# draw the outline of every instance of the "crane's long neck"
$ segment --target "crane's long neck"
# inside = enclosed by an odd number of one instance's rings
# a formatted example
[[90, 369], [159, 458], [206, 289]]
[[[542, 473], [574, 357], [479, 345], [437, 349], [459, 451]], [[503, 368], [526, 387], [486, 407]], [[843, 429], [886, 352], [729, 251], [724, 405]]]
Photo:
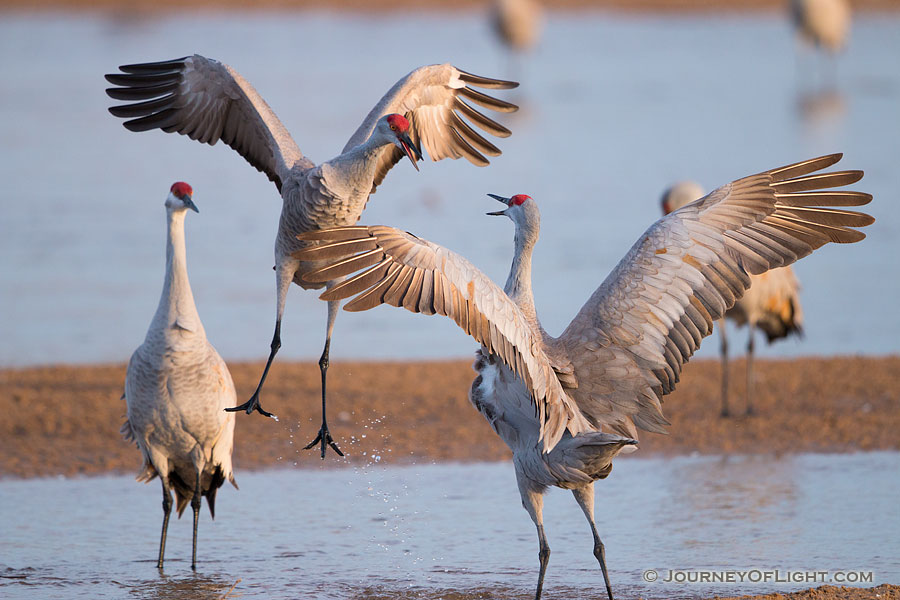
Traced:
[[186, 211], [175, 211], [168, 209], [167, 216], [166, 272], [159, 304], [150, 331], [170, 328], [174, 326], [197, 333], [203, 333], [202, 325], [194, 302], [187, 271], [184, 226]]
[[517, 305], [536, 329], [541, 330], [535, 309], [532, 285], [532, 253], [538, 237], [537, 232], [525, 227], [517, 225], [515, 235], [515, 251], [509, 275], [504, 288], [505, 292]]

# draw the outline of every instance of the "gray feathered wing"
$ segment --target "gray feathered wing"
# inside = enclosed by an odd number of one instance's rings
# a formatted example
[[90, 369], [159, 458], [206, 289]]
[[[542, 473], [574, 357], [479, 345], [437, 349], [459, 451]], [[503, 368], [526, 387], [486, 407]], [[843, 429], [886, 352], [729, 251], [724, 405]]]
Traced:
[[579, 386], [569, 392], [592, 424], [635, 438], [636, 428], [662, 433], [667, 422], [661, 411], [661, 399], [675, 388], [683, 366], [711, 332], [713, 321], [721, 318], [750, 285], [749, 275], [790, 264], [828, 242], [848, 243], [862, 240], [866, 236], [853, 228], [870, 224], [875, 220], [866, 214], [827, 207], [861, 206], [869, 202], [872, 196], [859, 192], [825, 190], [854, 183], [862, 177], [862, 171], [814, 173], [841, 160], [840, 154], [813, 159], [740, 179], [660, 219], [643, 234], [556, 341], [568, 354]]
[[565, 392], [544, 349], [540, 332], [533, 329], [519, 307], [495, 284], [469, 261], [447, 249], [391, 227], [379, 226], [356, 226], [312, 231], [301, 234], [298, 238], [321, 244], [295, 252], [294, 257], [304, 261], [319, 261], [327, 265], [306, 273], [304, 279], [311, 282], [325, 282], [358, 273], [319, 296], [324, 300], [337, 300], [355, 296], [344, 308], [349, 311], [363, 311], [384, 303], [411, 311], [447, 316], [524, 379], [531, 393], [546, 452], [553, 448], [567, 428], [575, 436], [585, 423]]
[[[410, 122], [410, 137], [420, 150], [424, 149], [433, 162], [446, 158], [457, 159], [463, 157], [479, 167], [490, 163], [485, 156], [499, 156], [502, 152], [471, 125], [491, 135], [503, 138], [510, 136], [509, 130], [478, 111], [473, 105], [504, 113], [518, 110], [516, 105], [494, 98], [475, 89], [477, 87], [491, 89], [511, 89], [517, 87], [518, 83], [472, 75], [449, 64], [423, 66], [411, 72], [395, 84], [369, 113], [344, 147], [343, 153], [367, 140], [381, 116], [394, 113], [403, 114]], [[404, 152], [395, 145], [388, 145], [379, 152], [372, 192], [380, 185], [389, 170], [404, 157]]]
[[305, 169], [315, 166], [303, 154], [276, 115], [252, 86], [230, 66], [196, 54], [192, 56], [167, 61], [119, 66], [121, 73], [105, 75], [108, 81], [117, 86], [106, 90], [110, 97], [132, 103], [110, 107], [109, 111], [115, 116], [128, 119], [123, 126], [132, 131], [145, 131], [153, 129], [180, 133], [200, 142], [212, 145], [221, 140], [235, 150], [257, 169], [266, 174], [279, 189], [293, 166], [298, 165]]

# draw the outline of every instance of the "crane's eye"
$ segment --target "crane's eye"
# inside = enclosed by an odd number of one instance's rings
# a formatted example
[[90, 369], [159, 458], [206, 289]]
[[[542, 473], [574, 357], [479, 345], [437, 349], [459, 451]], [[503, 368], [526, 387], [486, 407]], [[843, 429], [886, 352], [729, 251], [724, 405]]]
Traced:
[[398, 128], [394, 125], [391, 125], [391, 129], [392, 131], [396, 131], [397, 129]]

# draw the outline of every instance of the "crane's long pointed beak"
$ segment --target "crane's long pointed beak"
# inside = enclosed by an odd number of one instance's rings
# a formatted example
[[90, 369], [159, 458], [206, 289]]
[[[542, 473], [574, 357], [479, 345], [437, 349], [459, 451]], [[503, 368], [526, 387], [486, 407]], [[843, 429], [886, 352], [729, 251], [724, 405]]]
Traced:
[[421, 153], [416, 145], [412, 141], [407, 133], [398, 134], [398, 140], [402, 148], [418, 172], [419, 168], [417, 164], [417, 160], [422, 160], [423, 158]]
[[[487, 195], [492, 198], [507, 205], [508, 207], [510, 199], [497, 195], [488, 193]], [[506, 213], [505, 209], [504, 211], [500, 211], [490, 212], [486, 213], [486, 215], [491, 216], [504, 216]]]
[[181, 199], [186, 207], [198, 213], [199, 213], [199, 210], [192, 200], [191, 196], [188, 195]]

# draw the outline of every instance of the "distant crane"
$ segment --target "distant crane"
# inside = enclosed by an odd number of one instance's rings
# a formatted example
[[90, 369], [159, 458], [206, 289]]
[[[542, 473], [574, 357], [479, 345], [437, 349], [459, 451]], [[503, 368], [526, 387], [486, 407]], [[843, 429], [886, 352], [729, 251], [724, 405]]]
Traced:
[[[766, 335], [769, 343], [793, 335], [802, 336], [802, 310], [799, 299], [799, 284], [792, 268], [787, 266], [756, 275], [750, 275], [751, 286], [719, 322], [722, 379], [721, 402], [721, 416], [730, 417], [729, 400], [728, 343], [724, 319], [729, 319], [739, 326], [748, 325], [747, 367], [746, 376], [746, 414], [753, 414], [753, 364], [755, 329], [760, 328]], [[678, 182], [664, 192], [661, 203], [665, 215], [703, 196], [703, 189], [693, 181]]]
[[851, 11], [847, 0], [791, 0], [790, 9], [792, 20], [799, 36], [805, 41], [818, 48], [823, 48], [833, 54], [841, 50], [846, 44], [851, 18]]
[[[510, 131], [474, 109], [467, 101], [498, 112], [514, 112], [518, 107], [480, 92], [469, 86], [511, 90], [518, 83], [481, 77], [460, 70], [449, 64], [420, 67], [396, 83], [371, 111], [338, 156], [317, 166], [304, 156], [281, 122], [252, 86], [227, 64], [196, 55], [168, 61], [120, 66], [122, 73], [105, 75], [108, 81], [117, 86], [106, 91], [113, 99], [137, 102], [109, 108], [114, 116], [131, 119], [123, 124], [131, 131], [161, 130], [180, 133], [212, 146], [221, 139], [274, 182], [284, 201], [275, 245], [276, 277], [276, 324], [267, 362], [257, 388], [248, 402], [231, 409], [272, 416], [260, 406], [260, 393], [281, 342], [281, 323], [288, 290], [292, 282], [308, 289], [323, 287], [302, 283], [301, 264], [290, 255], [305, 246], [295, 236], [306, 231], [357, 223], [369, 197], [395, 164], [406, 155], [414, 164], [422, 158], [420, 143], [433, 161], [464, 157], [479, 167], [490, 164], [484, 155], [499, 156], [502, 152], [461, 118], [498, 137], [510, 136]], [[343, 455], [329, 432], [326, 416], [326, 376], [331, 338], [339, 303], [329, 303], [325, 346], [319, 362], [322, 386], [322, 424], [317, 436], [305, 449], [320, 443], [323, 460], [328, 445]]]
[[493, 28], [501, 42], [513, 51], [525, 51], [534, 46], [538, 39], [540, 33], [541, 7], [537, 0], [494, 0], [491, 7], [491, 20]]
[[180, 517], [189, 500], [193, 511], [193, 539], [191, 568], [196, 570], [197, 554], [197, 536], [201, 496], [205, 496], [213, 519], [217, 491], [227, 479], [236, 487], [232, 466], [234, 415], [223, 410], [236, 402], [235, 389], [227, 366], [207, 338], [195, 306], [187, 272], [184, 227], [186, 210], [198, 211], [192, 200], [192, 188], [182, 181], [172, 185], [165, 203], [168, 225], [165, 280], [159, 304], [144, 341], [133, 354], [128, 365], [125, 386], [128, 418], [120, 430], [127, 441], [135, 441], [143, 456], [143, 464], [136, 480], [147, 482], [159, 475], [162, 484], [164, 513], [157, 567], [163, 569], [167, 530], [172, 506], [171, 489], [175, 491], [177, 512]]
[[438, 245], [387, 226], [359, 226], [307, 232], [300, 238], [321, 244], [295, 253], [297, 259], [326, 264], [305, 274], [313, 282], [354, 275], [321, 295], [327, 301], [353, 297], [344, 310], [363, 311], [383, 303], [417, 312], [449, 316], [481, 345], [473, 366], [477, 373], [468, 397], [512, 451], [522, 503], [538, 529], [540, 568], [535, 598], [539, 600], [550, 551], [543, 529], [542, 494], [551, 485], [571, 490], [589, 522], [609, 598], [613, 597], [605, 562], [605, 551], [593, 521], [594, 481], [609, 475], [615, 455], [636, 443], [637, 429], [663, 433], [667, 422], [661, 411], [661, 399], [675, 388], [682, 368], [714, 324], [750, 285], [749, 273], [758, 274], [793, 262], [828, 242], [858, 242], [866, 236], [855, 229], [874, 222], [869, 215], [825, 206], [858, 206], [870, 202], [871, 195], [852, 191], [822, 191], [859, 181], [862, 171], [815, 173], [841, 160], [838, 154], [805, 161], [740, 179], [660, 219], [645, 232], [558, 338], [546, 334], [538, 319], [532, 294], [531, 257], [539, 232], [539, 211], [533, 198], [520, 194], [507, 198], [491, 195], [508, 207], [488, 215], [507, 215], [515, 224], [515, 253], [504, 291], [464, 258]]

